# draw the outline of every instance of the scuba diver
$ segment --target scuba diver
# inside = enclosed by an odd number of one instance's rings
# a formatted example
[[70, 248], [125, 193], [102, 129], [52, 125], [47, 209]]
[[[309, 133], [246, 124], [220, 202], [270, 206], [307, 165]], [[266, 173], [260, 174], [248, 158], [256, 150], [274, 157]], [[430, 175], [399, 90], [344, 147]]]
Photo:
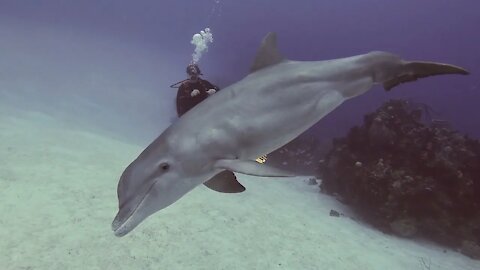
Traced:
[[177, 113], [178, 117], [182, 116], [182, 115], [201, 102], [211, 95], [215, 93], [221, 89], [217, 86], [204, 79], [200, 78], [200, 75], [203, 75], [200, 70], [197, 64], [192, 63], [188, 65], [186, 69], [186, 72], [190, 78], [173, 85], [172, 86], [182, 83], [178, 88], [176, 100]]
[[[188, 111], [207, 98], [218, 91], [220, 91], [219, 87], [211, 83], [207, 80], [200, 78], [200, 75], [203, 75], [200, 70], [197, 64], [192, 63], [187, 66], [186, 71], [190, 78], [184, 80], [169, 86], [173, 88], [180, 84], [178, 88], [176, 100], [177, 115], [180, 117]], [[262, 155], [255, 160], [259, 163], [265, 163], [267, 159], [267, 155]]]

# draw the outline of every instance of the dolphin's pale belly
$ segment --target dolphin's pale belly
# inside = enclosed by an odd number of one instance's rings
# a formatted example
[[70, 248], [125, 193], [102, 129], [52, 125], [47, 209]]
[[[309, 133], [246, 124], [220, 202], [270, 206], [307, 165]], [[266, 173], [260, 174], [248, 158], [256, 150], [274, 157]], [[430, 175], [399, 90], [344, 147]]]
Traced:
[[[308, 99], [305, 99], [301, 102], [291, 103], [281, 107], [269, 106], [268, 102], [262, 106], [255, 108], [250, 107], [243, 109], [242, 113], [231, 121], [237, 121], [236, 125], [240, 127], [248, 127], [248, 133], [239, 133], [246, 136], [238, 137], [239, 141], [247, 142], [242, 145], [241, 152], [241, 157], [252, 159], [264, 154], [267, 154], [286, 144], [308, 129], [323, 117], [343, 102], [344, 98], [337, 92], [319, 93]], [[319, 103], [325, 104], [319, 107]]]

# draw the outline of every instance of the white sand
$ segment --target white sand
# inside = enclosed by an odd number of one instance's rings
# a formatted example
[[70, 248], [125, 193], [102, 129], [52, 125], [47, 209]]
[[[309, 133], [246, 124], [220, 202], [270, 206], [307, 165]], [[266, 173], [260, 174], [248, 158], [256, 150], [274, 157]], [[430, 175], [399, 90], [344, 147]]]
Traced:
[[[347, 213], [346, 209], [332, 198], [318, 193], [318, 187], [306, 185], [305, 179], [263, 179], [240, 175], [239, 179], [248, 188], [245, 193], [233, 195], [216, 193], [200, 186], [172, 206], [150, 217], [126, 237], [116, 238], [109, 227], [117, 209], [116, 188], [118, 177], [126, 166], [142, 149], [90, 133], [65, 130], [68, 126], [39, 113], [21, 113], [0, 105], [0, 269], [46, 269], [50, 270], [99, 269], [263, 269], [390, 269], [480, 269], [480, 263], [453, 251], [434, 246], [388, 236], [346, 217], [329, 217], [330, 208]], [[427, 265], [422, 266], [422, 257]]]

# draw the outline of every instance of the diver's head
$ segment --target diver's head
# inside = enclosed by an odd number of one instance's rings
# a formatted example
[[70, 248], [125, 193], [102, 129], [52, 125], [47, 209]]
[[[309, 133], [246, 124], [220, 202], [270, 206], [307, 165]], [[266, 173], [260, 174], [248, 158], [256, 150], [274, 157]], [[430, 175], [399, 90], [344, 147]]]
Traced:
[[191, 63], [193, 64], [189, 64], [186, 69], [187, 74], [192, 78], [198, 78], [198, 77], [203, 74], [201, 73], [200, 69], [197, 64]]

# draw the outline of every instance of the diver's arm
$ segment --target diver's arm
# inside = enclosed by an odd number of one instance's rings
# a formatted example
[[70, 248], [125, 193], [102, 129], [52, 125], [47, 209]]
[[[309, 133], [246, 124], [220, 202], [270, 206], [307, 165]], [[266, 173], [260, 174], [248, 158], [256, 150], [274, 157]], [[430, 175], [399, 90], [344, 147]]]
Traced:
[[179, 117], [185, 113], [191, 108], [194, 106], [193, 100], [190, 93], [189, 88], [190, 88], [188, 84], [182, 84], [179, 88], [177, 93], [176, 104], [177, 110], [177, 114]]
[[187, 99], [191, 97], [190, 91], [188, 91], [188, 86], [185, 84], [183, 84], [179, 87], [177, 95], [177, 100], [182, 100]]
[[205, 90], [209, 96], [219, 91], [220, 89], [219, 87], [213, 84], [206, 80], [203, 80], [202, 85], [206, 88]]
[[217, 92], [221, 90], [218, 86], [210, 83], [208, 83], [212, 86], [209, 88], [212, 88], [216, 90]]
[[216, 90], [217, 91], [221, 90], [220, 89], [218, 86], [210, 83], [211, 87], [209, 88], [212, 88]]
[[219, 87], [213, 84], [207, 80], [203, 79], [202, 78], [202, 83], [205, 88], [206, 86], [206, 90], [211, 89], [215, 89], [217, 91], [221, 90], [220, 89]]

